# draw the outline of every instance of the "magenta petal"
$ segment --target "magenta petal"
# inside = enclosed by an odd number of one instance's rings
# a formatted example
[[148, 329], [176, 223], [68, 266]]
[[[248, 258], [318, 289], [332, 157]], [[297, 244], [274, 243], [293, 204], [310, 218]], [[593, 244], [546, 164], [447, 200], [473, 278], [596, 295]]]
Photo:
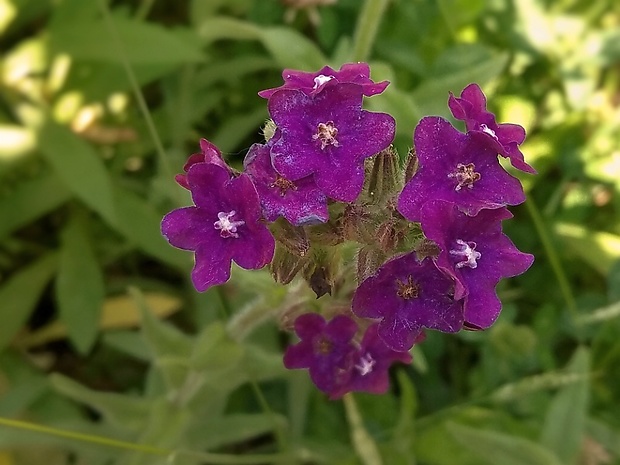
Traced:
[[174, 210], [163, 217], [161, 225], [161, 229], [163, 236], [167, 239], [169, 243], [175, 247], [186, 250], [195, 250], [201, 242], [208, 238], [214, 241], [217, 237], [217, 232], [213, 229], [212, 218], [208, 213], [196, 207], [192, 206]]
[[219, 285], [225, 283], [230, 278], [231, 258], [228, 250], [224, 249], [212, 248], [207, 245], [200, 245], [196, 251], [195, 258], [195, 263], [191, 273], [192, 283], [198, 292], [203, 292], [215, 285]]

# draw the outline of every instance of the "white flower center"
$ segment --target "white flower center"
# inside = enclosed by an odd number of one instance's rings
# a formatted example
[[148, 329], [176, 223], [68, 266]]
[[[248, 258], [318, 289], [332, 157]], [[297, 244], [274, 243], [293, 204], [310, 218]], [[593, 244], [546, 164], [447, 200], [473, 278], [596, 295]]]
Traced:
[[365, 355], [360, 358], [360, 362], [354, 366], [359, 372], [361, 376], [364, 376], [371, 372], [372, 372], [374, 366], [376, 362], [372, 357], [370, 353], [366, 353]]
[[496, 135], [496, 133], [485, 124], [480, 124], [480, 130], [490, 135], [495, 139], [498, 140], [498, 138]]
[[239, 237], [237, 233], [237, 228], [245, 224], [245, 222], [241, 220], [237, 221], [231, 220], [237, 211], [233, 210], [227, 213], [223, 212], [218, 212], [218, 221], [214, 222], [214, 227], [216, 230], [220, 230], [220, 236], [223, 238], [231, 238], [229, 237], [237, 238]]
[[320, 74], [314, 78], [314, 84], [313, 88], [315, 91], [319, 87], [333, 79], [333, 76], [327, 76]]
[[449, 250], [450, 255], [453, 255], [457, 257], [462, 260], [456, 263], [456, 268], [461, 268], [467, 266], [473, 269], [477, 268], [477, 260], [481, 258], [481, 253], [475, 250], [477, 245], [475, 242], [466, 242], [460, 239], [456, 240], [457, 248]]
[[457, 182], [455, 189], [456, 191], [460, 191], [464, 187], [472, 189], [475, 182], [481, 180], [481, 174], [474, 171], [476, 166], [472, 163], [465, 165], [460, 163], [456, 165], [456, 170], [448, 174], [448, 178], [456, 178]]
[[336, 138], [338, 133], [338, 129], [334, 125], [333, 121], [329, 121], [325, 123], [319, 123], [317, 126], [317, 132], [311, 137], [315, 141], [319, 141], [321, 145], [321, 150], [324, 150], [329, 144], [335, 147], [339, 147], [339, 144]]

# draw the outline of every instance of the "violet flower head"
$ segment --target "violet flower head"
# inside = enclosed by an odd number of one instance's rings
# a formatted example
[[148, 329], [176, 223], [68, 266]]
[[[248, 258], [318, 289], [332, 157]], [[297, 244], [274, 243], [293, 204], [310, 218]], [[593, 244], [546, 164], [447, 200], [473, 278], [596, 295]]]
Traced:
[[505, 171], [499, 162], [494, 148], [486, 142], [486, 135], [476, 130], [463, 135], [446, 120], [440, 117], [424, 117], [414, 131], [414, 143], [419, 161], [419, 170], [404, 188], [398, 200], [398, 211], [410, 221], [419, 221], [421, 208], [425, 202], [431, 199], [444, 200], [453, 203], [469, 215], [475, 215], [482, 209], [489, 208], [493, 209], [523, 203], [525, 196], [520, 181]]
[[243, 174], [232, 178], [229, 170], [214, 163], [195, 163], [189, 169], [187, 175], [188, 184], [195, 205], [174, 210], [163, 218], [161, 226], [162, 233], [170, 244], [178, 248], [195, 252], [195, 264], [191, 275], [193, 284], [198, 291], [203, 292], [212, 286], [226, 282], [230, 276], [231, 260], [246, 269], [260, 269], [271, 261], [274, 253], [275, 241], [269, 230], [261, 221], [261, 208], [256, 190], [249, 176]]
[[292, 369], [308, 368], [311, 379], [318, 388], [324, 392], [330, 394], [334, 393], [344, 384], [348, 381], [354, 368], [354, 357], [356, 349], [351, 341], [357, 330], [357, 324], [349, 317], [342, 315], [338, 315], [328, 322], [320, 315], [312, 313], [300, 315], [294, 322], [295, 331], [300, 338], [300, 342], [287, 348], [284, 357], [285, 368]]
[[456, 278], [455, 298], [464, 298], [464, 319], [467, 326], [480, 329], [485, 329], [492, 325], [501, 312], [501, 303], [495, 291], [496, 286], [502, 278], [512, 277], [523, 273], [532, 265], [534, 257], [530, 254], [520, 252], [506, 235], [502, 233], [502, 221], [511, 218], [512, 214], [505, 208], [481, 211], [475, 216], [469, 216], [460, 211], [455, 205], [443, 201], [431, 200], [422, 207], [421, 216], [421, 225], [426, 237], [436, 242], [440, 249], [440, 253], [436, 261], [438, 267]]
[[350, 379], [330, 396], [331, 399], [336, 399], [349, 392], [365, 392], [375, 394], [383, 394], [389, 389], [389, 367], [396, 362], [407, 364], [411, 363], [412, 357], [408, 351], [396, 351], [388, 347], [378, 335], [378, 324], [373, 324], [367, 329], [361, 342], [360, 347], [356, 352], [353, 361], [353, 368]]
[[282, 74], [284, 84], [276, 88], [268, 89], [259, 92], [258, 95], [264, 98], [268, 99], [276, 92], [283, 89], [291, 89], [300, 90], [309, 96], [313, 96], [319, 93], [327, 86], [339, 83], [348, 83], [359, 84], [362, 88], [363, 95], [370, 96], [382, 93], [389, 84], [389, 80], [376, 83], [370, 79], [370, 66], [366, 63], [360, 62], [358, 63], [347, 63], [342, 65], [340, 69], [336, 71], [327, 65], [315, 73], [301, 71], [297, 70], [285, 69]]
[[329, 218], [326, 195], [319, 190], [311, 176], [294, 181], [290, 181], [275, 171], [271, 162], [269, 145], [254, 144], [250, 148], [244, 161], [245, 172], [251, 177], [258, 192], [265, 219], [270, 222], [275, 221], [280, 215], [296, 226], [327, 222]]
[[419, 263], [416, 254], [412, 253], [387, 261], [374, 275], [361, 282], [353, 297], [352, 310], [359, 317], [381, 319], [378, 329], [378, 334], [388, 347], [396, 351], [408, 351], [421, 334], [423, 328], [434, 329], [451, 333], [459, 331], [463, 324], [463, 302], [454, 300], [454, 280], [437, 268], [432, 260], [428, 258]]
[[459, 98], [450, 93], [448, 105], [454, 117], [465, 122], [467, 130], [481, 132], [486, 134], [487, 140], [501, 156], [509, 158], [511, 163], [515, 168], [525, 172], [535, 174], [536, 170], [525, 162], [523, 154], [518, 147], [524, 142], [526, 133], [522, 126], [508, 123], [498, 124], [494, 114], [488, 111], [486, 107], [486, 98], [480, 87], [473, 82], [463, 90]]
[[279, 139], [272, 145], [271, 154], [273, 165], [276, 171], [289, 180], [295, 181], [314, 174], [314, 181], [321, 191], [333, 199], [345, 202], [353, 202], [361, 192], [364, 181], [364, 159], [376, 154], [390, 145], [393, 140], [395, 131], [395, 121], [391, 115], [362, 110], [362, 86], [355, 84], [338, 84], [327, 87], [313, 98], [298, 90], [281, 90], [273, 94], [269, 100], [269, 112], [280, 133]]
[[175, 181], [180, 185], [186, 189], [189, 189], [187, 178], [187, 172], [189, 171], [190, 167], [197, 163], [212, 163], [227, 169], [230, 170], [223, 158], [221, 152], [218, 147], [206, 139], [202, 138], [200, 141], [201, 152], [193, 154], [189, 157], [183, 168], [184, 173], [175, 175]]

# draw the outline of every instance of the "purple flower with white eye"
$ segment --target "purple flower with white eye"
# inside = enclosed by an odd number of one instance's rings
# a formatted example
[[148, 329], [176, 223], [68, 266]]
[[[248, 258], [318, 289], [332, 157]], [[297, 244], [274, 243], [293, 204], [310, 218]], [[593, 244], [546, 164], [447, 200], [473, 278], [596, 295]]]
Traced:
[[419, 263], [415, 251], [386, 262], [374, 275], [361, 282], [353, 297], [352, 310], [358, 316], [366, 318], [381, 319], [378, 329], [378, 334], [388, 347], [396, 351], [408, 351], [421, 334], [423, 328], [434, 329], [451, 333], [459, 331], [463, 324], [463, 302], [454, 299], [454, 280], [437, 268], [432, 260], [428, 258]]
[[497, 318], [501, 309], [501, 303], [496, 293], [495, 289], [500, 279], [520, 275], [532, 265], [534, 257], [530, 254], [520, 252], [506, 235], [502, 233], [502, 221], [511, 218], [512, 214], [505, 208], [482, 210], [475, 216], [469, 216], [460, 211], [455, 205], [440, 200], [430, 200], [421, 208], [421, 223], [423, 231], [427, 238], [436, 242], [440, 249], [440, 253], [436, 260], [437, 266], [454, 277], [456, 281], [455, 298], [464, 298], [464, 318], [467, 326], [480, 329], [489, 328]]
[[261, 91], [257, 94], [264, 98], [268, 99], [276, 92], [283, 89], [293, 89], [302, 91], [309, 96], [313, 96], [319, 93], [327, 86], [339, 83], [349, 83], [361, 85], [363, 95], [370, 96], [382, 93], [389, 84], [388, 80], [376, 83], [370, 79], [370, 66], [366, 63], [360, 62], [343, 64], [338, 71], [326, 66], [314, 73], [301, 71], [297, 70], [285, 69], [282, 74], [284, 84], [279, 87]]
[[357, 324], [350, 318], [341, 314], [326, 322], [322, 316], [312, 313], [300, 315], [294, 322], [294, 330], [300, 338], [300, 342], [287, 348], [284, 357], [284, 366], [289, 369], [299, 369], [308, 368], [312, 380], [317, 387], [325, 393], [332, 394], [350, 379], [354, 366], [354, 358], [356, 349], [352, 342], [353, 337], [357, 330]]
[[271, 162], [269, 145], [254, 144], [250, 147], [244, 162], [245, 171], [253, 180], [259, 196], [265, 219], [271, 222], [282, 216], [291, 223], [297, 226], [313, 224], [326, 222], [329, 218], [326, 195], [319, 190], [311, 176], [294, 181], [290, 181], [275, 171]]
[[535, 174], [536, 170], [525, 162], [523, 153], [518, 149], [525, 139], [526, 134], [523, 126], [508, 123], [498, 124], [494, 114], [488, 111], [486, 107], [486, 98], [478, 84], [472, 83], [463, 89], [460, 98], [450, 93], [448, 105], [454, 117], [465, 122], [467, 130], [480, 132], [485, 134], [488, 141], [501, 156], [509, 158], [511, 163], [515, 168], [525, 172]]
[[312, 98], [299, 90], [280, 90], [271, 96], [268, 103], [270, 114], [280, 132], [280, 137], [271, 147], [272, 164], [276, 171], [293, 182], [313, 174], [316, 185], [329, 197], [344, 202], [353, 202], [361, 192], [364, 181], [364, 160], [389, 146], [393, 140], [395, 131], [395, 121], [389, 114], [362, 111], [362, 86], [354, 84], [337, 84], [326, 88]]
[[189, 189], [187, 178], [187, 173], [192, 165], [199, 163], [212, 163], [227, 169], [227, 170], [231, 170], [224, 160], [218, 147], [206, 139], [202, 138], [200, 141], [201, 153], [192, 154], [188, 159], [183, 168], [184, 173], [175, 175], [175, 181], [180, 185], [186, 189]]
[[195, 264], [191, 275], [193, 284], [198, 291], [203, 292], [212, 286], [226, 282], [230, 276], [231, 260], [246, 269], [260, 269], [271, 261], [274, 253], [275, 241], [269, 230], [261, 221], [261, 208], [256, 190], [249, 176], [243, 174], [232, 178], [229, 170], [214, 163], [195, 163], [188, 169], [187, 181], [195, 205], [174, 210], [163, 218], [161, 226], [162, 233], [170, 244], [178, 248], [195, 252]]
[[461, 210], [470, 215], [475, 215], [482, 209], [492, 209], [523, 203], [525, 196], [520, 181], [505, 171], [499, 163], [495, 149], [487, 143], [485, 135], [478, 131], [472, 131], [466, 134], [461, 133], [446, 120], [440, 117], [424, 117], [414, 131], [414, 143], [419, 161], [419, 170], [405, 186], [398, 200], [398, 210], [403, 216], [411, 221], [419, 221], [421, 207], [430, 199], [445, 200], [458, 206]]
[[374, 394], [383, 394], [389, 389], [389, 368], [393, 363], [398, 362], [409, 364], [412, 358], [408, 351], [396, 351], [388, 347], [378, 335], [378, 324], [373, 324], [367, 329], [361, 342], [360, 347], [355, 354], [353, 361], [353, 368], [350, 379], [330, 396], [331, 399], [336, 399], [349, 392], [366, 392]]

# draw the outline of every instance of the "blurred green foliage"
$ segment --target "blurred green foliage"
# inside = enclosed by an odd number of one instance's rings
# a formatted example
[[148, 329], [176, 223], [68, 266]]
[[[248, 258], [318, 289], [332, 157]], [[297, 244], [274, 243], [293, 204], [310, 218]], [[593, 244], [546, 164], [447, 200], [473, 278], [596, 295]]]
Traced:
[[[248, 463], [402, 465], [600, 465], [620, 463], [620, 3], [613, 0], [364, 0], [340, 0], [313, 7], [294, 0], [117, 0], [0, 0], [0, 465]], [[282, 68], [315, 69], [354, 60], [370, 61], [374, 80], [390, 79], [388, 91], [367, 101], [368, 108], [392, 113], [398, 124], [396, 146], [403, 153], [410, 147], [413, 128], [424, 114], [448, 115], [447, 96], [474, 81], [482, 86], [499, 121], [521, 123], [529, 133], [522, 151], [540, 174], [522, 178], [529, 198], [505, 227], [520, 249], [537, 255], [531, 271], [500, 286], [504, 310], [495, 327], [483, 333], [432, 334], [414, 350], [415, 365], [394, 371], [393, 390], [385, 396], [356, 395], [345, 402], [329, 402], [311, 386], [305, 373], [285, 373], [280, 360], [284, 339], [273, 320], [285, 327], [294, 311], [321, 307], [302, 284], [284, 287], [273, 284], [267, 273], [234, 271], [231, 283], [199, 296], [188, 283], [189, 255], [169, 247], [158, 231], [162, 214], [190, 200], [172, 179], [203, 136], [221, 147], [230, 163], [239, 165], [248, 146], [258, 141], [267, 110], [257, 91], [279, 85]], [[52, 428], [42, 433], [14, 420]], [[78, 432], [89, 437], [63, 436], [62, 431]]]

